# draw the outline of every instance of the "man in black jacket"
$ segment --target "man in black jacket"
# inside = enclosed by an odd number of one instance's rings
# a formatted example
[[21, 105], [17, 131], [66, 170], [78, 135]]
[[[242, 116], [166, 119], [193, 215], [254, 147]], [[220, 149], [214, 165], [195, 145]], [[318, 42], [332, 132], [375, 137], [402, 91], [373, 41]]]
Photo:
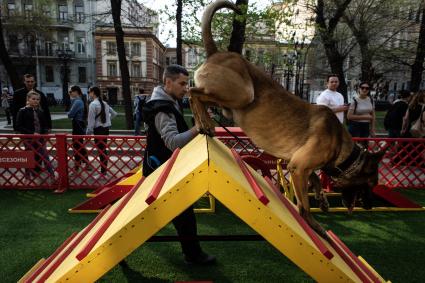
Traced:
[[[186, 93], [188, 89], [188, 71], [181, 66], [177, 65], [171, 65], [166, 68], [163, 76], [164, 86], [159, 86], [155, 88], [149, 101], [143, 106], [143, 113], [145, 121], [148, 125], [147, 140], [147, 144], [144, 156], [143, 167], [143, 175], [148, 176], [160, 165], [170, 158], [174, 149], [182, 147], [191, 141], [198, 133], [196, 127], [189, 128], [184, 119], [180, 101]], [[201, 248], [198, 240], [194, 239], [197, 235], [197, 227], [195, 215], [191, 206], [178, 216], [172, 221], [180, 237], [186, 238], [186, 240], [180, 240], [186, 263], [191, 264], [211, 264], [215, 262], [215, 257], [204, 253]]]
[[401, 90], [398, 95], [398, 99], [394, 101], [390, 108], [387, 112], [384, 118], [384, 126], [388, 133], [388, 138], [397, 138], [402, 137], [401, 132], [403, 122], [403, 118], [407, 112], [410, 94], [410, 92], [406, 90]]
[[24, 74], [24, 83], [25, 87], [18, 90], [13, 94], [12, 114], [13, 118], [13, 125], [14, 131], [18, 131], [16, 127], [16, 119], [18, 111], [22, 108], [26, 106], [27, 95], [30, 90], [33, 90], [40, 94], [40, 111], [41, 109], [45, 120], [47, 124], [47, 129], [49, 133], [52, 128], [51, 115], [49, 110], [48, 103], [47, 99], [44, 93], [40, 91], [35, 88], [35, 77], [31, 74]]

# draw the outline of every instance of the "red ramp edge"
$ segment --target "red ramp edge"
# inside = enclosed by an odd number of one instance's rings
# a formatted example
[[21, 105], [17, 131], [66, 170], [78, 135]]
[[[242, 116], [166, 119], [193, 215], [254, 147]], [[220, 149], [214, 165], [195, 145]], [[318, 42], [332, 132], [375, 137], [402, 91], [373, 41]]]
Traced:
[[328, 259], [332, 259], [334, 255], [332, 253], [326, 246], [319, 237], [316, 233], [306, 222], [299, 214], [298, 212], [286, 197], [284, 197], [277, 187], [276, 187], [268, 177], [265, 177], [265, 179], [276, 195], [290, 212], [296, 220], [309, 236], [320, 252]]
[[373, 193], [378, 196], [394, 205], [395, 206], [401, 208], [422, 208], [422, 206], [412, 201], [404, 196], [400, 193], [393, 190], [384, 185], [378, 185], [373, 188]]
[[132, 189], [133, 185], [116, 185], [105, 189], [91, 198], [85, 201], [68, 210], [71, 212], [86, 211], [96, 211], [102, 209], [109, 204], [121, 198]]
[[328, 230], [327, 233], [330, 239], [330, 244], [353, 271], [363, 282], [370, 282], [381, 283], [380, 279], [376, 277], [370, 269], [354, 255], [348, 247], [330, 230]]

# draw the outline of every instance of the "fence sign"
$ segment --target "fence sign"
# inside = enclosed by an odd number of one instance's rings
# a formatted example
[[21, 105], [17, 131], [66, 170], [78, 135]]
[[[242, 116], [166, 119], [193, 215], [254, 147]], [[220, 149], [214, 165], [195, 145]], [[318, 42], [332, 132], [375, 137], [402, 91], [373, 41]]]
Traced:
[[0, 168], [34, 168], [35, 166], [34, 152], [32, 151], [1, 151], [0, 154]]

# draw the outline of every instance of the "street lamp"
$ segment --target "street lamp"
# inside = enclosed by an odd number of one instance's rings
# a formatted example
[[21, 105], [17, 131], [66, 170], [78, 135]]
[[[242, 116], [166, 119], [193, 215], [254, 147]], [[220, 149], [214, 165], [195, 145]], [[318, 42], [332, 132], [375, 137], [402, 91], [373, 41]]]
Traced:
[[68, 48], [66, 49], [59, 49], [55, 52], [57, 52], [57, 56], [61, 59], [63, 66], [62, 75], [62, 79], [63, 83], [62, 84], [62, 99], [65, 106], [65, 111], [68, 111], [70, 106], [70, 99], [68, 93], [68, 85], [69, 81], [68, 70], [68, 63], [74, 56], [74, 52]]

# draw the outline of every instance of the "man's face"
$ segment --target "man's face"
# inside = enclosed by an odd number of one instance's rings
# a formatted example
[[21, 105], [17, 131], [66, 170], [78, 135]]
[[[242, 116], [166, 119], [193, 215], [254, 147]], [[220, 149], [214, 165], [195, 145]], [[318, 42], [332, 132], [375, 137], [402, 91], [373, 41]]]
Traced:
[[24, 83], [27, 90], [30, 90], [34, 89], [35, 83], [35, 81], [34, 77], [27, 77], [29, 78], [24, 78]]
[[179, 74], [178, 78], [174, 80], [170, 78], [166, 78], [166, 82], [165, 87], [166, 92], [175, 98], [180, 99], [182, 99], [187, 92], [188, 90], [188, 83], [189, 77], [185, 75], [181, 74]]
[[336, 91], [339, 85], [339, 81], [338, 77], [330, 77], [328, 80], [327, 85], [328, 89], [332, 91]]

